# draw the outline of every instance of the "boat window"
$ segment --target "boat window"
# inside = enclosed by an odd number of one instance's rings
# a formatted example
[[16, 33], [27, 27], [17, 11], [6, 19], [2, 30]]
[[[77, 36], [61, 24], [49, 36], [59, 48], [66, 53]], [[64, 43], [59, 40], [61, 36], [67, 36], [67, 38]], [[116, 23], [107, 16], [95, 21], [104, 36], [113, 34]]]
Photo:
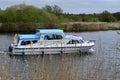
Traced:
[[63, 39], [62, 35], [56, 35], [56, 39]]
[[30, 44], [30, 41], [23, 41], [22, 40], [21, 45], [26, 45]]
[[77, 40], [71, 40], [66, 44], [76, 44], [80, 42]]
[[52, 35], [45, 35], [44, 40], [52, 40], [63, 39], [62, 35], [50, 34]]
[[31, 42], [30, 41], [26, 41], [26, 45], [30, 44]]
[[84, 41], [80, 39], [79, 42], [79, 43], [83, 43]]
[[[31, 44], [31, 41], [23, 41], [22, 40], [21, 45], [27, 45]], [[37, 40], [33, 40], [32, 43], [37, 43]]]
[[49, 40], [49, 39], [48, 35], [45, 35], [44, 40]]
[[23, 41], [22, 40], [21, 45], [25, 45], [25, 41]]
[[36, 43], [37, 43], [37, 40], [34, 40], [31, 42]]

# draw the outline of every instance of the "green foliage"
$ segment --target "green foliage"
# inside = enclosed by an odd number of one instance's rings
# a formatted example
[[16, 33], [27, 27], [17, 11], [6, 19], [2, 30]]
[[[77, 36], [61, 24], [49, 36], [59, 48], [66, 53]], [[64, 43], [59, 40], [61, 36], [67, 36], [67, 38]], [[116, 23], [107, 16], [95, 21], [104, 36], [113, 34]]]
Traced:
[[118, 20], [111, 14], [111, 13], [107, 11], [103, 11], [101, 19], [103, 22], [114, 22]]
[[65, 22], [77, 22], [81, 21], [90, 22], [96, 22], [100, 21], [107, 22], [113, 22], [117, 21], [117, 18], [113, 16], [110, 12], [106, 11], [102, 11], [104, 12], [100, 14], [78, 14], [80, 15], [74, 14], [69, 14], [63, 13], [63, 11], [59, 6], [55, 5], [52, 6], [48, 5], [47, 5], [41, 9], [30, 5], [22, 4], [18, 4], [20, 5], [15, 5], [7, 8], [6, 10], [1, 10], [0, 8], [0, 22], [28, 22], [43, 23], [49, 23], [47, 24], [51, 23], [54, 24], [52, 23]]
[[57, 29], [61, 29], [64, 30], [65, 28], [65, 26], [61, 24], [58, 24], [56, 25]]
[[99, 20], [99, 18], [92, 16], [88, 16], [90, 15], [84, 17], [84, 19], [85, 22], [98, 22]]
[[[120, 29], [115, 27], [109, 26], [104, 26], [100, 27], [100, 25], [92, 24], [87, 25], [77, 24], [70, 24], [67, 22], [83, 22], [81, 21], [90, 22], [96, 22], [100, 21], [107, 22], [114, 22], [120, 20], [119, 17], [120, 13], [112, 14], [111, 13], [107, 11], [103, 11], [103, 13], [97, 14], [75, 14], [63, 13], [63, 11], [59, 6], [55, 5], [52, 6], [48, 5], [47, 5], [41, 9], [31, 5], [22, 4], [16, 5], [7, 8], [6, 10], [1, 10], [0, 8], [0, 23], [3, 23], [0, 26], [0, 32], [16, 32], [14, 31], [21, 32], [33, 31], [37, 28], [55, 28], [62, 29], [66, 31], [83, 31], [102, 30], [113, 29]], [[66, 23], [69, 25], [63, 25], [59, 23]]]
[[71, 19], [67, 17], [66, 17], [63, 15], [58, 15], [59, 21], [60, 22], [73, 22], [73, 19]]
[[49, 13], [45, 11], [40, 9], [33, 6], [29, 6], [24, 4], [22, 4], [18, 5], [12, 6], [6, 9], [1, 16], [2, 16], [2, 22], [33, 22], [48, 23], [57, 23], [58, 21], [57, 17], [55, 17], [57, 16], [51, 13]]
[[69, 14], [59, 14], [57, 15], [60, 22], [69, 22], [82, 21], [82, 20], [81, 16], [77, 15]]
[[120, 21], [120, 12], [116, 12], [116, 13], [111, 14], [119, 21]]
[[108, 26], [109, 30], [118, 30], [118, 28], [113, 26]]
[[3, 12], [0, 8], [0, 23], [2, 20], [2, 12]]
[[51, 5], [46, 5], [46, 6], [42, 8], [44, 10], [51, 13], [58, 14], [62, 14], [63, 12], [63, 11], [60, 7], [56, 5], [50, 6]]
[[73, 20], [74, 21], [82, 21], [82, 20], [81, 16], [77, 15], [70, 14], [66, 14], [63, 16]]

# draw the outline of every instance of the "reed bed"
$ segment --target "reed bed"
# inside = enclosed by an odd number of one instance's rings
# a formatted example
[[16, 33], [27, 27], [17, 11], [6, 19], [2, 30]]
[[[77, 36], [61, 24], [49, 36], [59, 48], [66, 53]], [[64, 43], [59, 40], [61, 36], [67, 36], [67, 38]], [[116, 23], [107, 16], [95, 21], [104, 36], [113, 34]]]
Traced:
[[57, 25], [53, 23], [44, 23], [46, 24], [42, 23], [34, 23], [30, 22], [26, 23], [22, 22], [18, 23], [20, 22], [16, 23], [11, 23], [7, 22], [9, 23], [0, 23], [0, 32], [3, 33], [21, 33], [19, 32], [23, 33], [27, 32], [25, 33], [35, 33], [33, 32], [37, 29], [56, 29], [54, 28], [62, 29], [67, 32], [78, 32], [89, 31], [93, 31], [108, 30], [119, 30], [120, 28], [120, 23], [116, 23], [112, 22], [114, 23], [99, 22], [77, 22], [61, 23], [59, 26], [57, 23]]
[[[84, 53], [69, 54], [51, 55], [46, 55], [40, 56], [42, 55], [34, 56], [11, 56], [11, 57], [6, 54], [0, 54], [1, 57], [2, 55], [3, 60], [1, 61], [2, 65], [0, 65], [0, 80], [118, 80], [120, 77], [120, 65], [119, 60], [120, 62], [119, 54], [119, 50], [115, 48], [116, 49], [108, 50], [102, 50], [101, 44], [102, 43], [98, 42], [99, 45], [97, 50], [96, 53]], [[113, 54], [114, 52], [114, 56]], [[96, 54], [97, 53], [99, 54]]]

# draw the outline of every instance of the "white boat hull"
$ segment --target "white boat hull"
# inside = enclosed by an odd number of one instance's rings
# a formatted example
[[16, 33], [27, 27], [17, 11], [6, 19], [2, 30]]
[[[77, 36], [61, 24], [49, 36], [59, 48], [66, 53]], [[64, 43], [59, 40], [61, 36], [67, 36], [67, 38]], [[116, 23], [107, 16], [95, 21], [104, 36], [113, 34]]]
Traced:
[[78, 53], [85, 52], [89, 52], [89, 50], [94, 46], [82, 46], [80, 47], [61, 47], [63, 48], [59, 47], [57, 47], [51, 48], [53, 47], [43, 48], [14, 48], [12, 52], [11, 51], [10, 55], [33, 55], [46, 54], [56, 54], [69, 53]]

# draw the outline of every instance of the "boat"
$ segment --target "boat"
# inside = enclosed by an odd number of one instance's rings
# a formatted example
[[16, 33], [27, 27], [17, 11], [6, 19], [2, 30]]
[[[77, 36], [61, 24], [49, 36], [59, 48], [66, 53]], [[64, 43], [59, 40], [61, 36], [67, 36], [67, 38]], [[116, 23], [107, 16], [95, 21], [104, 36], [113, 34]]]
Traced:
[[14, 37], [13, 43], [9, 46], [9, 54], [12, 55], [29, 55], [46, 54], [57, 54], [72, 53], [72, 54], [75, 53], [87, 52], [91, 50], [95, 44], [95, 41], [93, 40], [89, 40], [85, 41], [81, 36], [77, 35], [66, 34], [62, 31], [64, 30], [56, 29], [36, 29], [36, 30], [35, 34], [16, 34]]

